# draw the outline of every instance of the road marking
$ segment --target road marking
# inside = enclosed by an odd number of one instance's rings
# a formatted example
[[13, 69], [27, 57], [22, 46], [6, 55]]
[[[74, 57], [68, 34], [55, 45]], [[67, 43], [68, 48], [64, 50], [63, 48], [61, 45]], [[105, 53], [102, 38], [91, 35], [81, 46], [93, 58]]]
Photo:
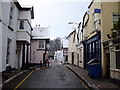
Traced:
[[70, 70], [70, 71], [75, 77], [79, 79], [81, 83], [86, 89], [90, 90], [86, 84], [85, 86], [85, 83], [81, 80]]
[[35, 70], [31, 71], [20, 83], [13, 89], [15, 90], [28, 78], [34, 71]]

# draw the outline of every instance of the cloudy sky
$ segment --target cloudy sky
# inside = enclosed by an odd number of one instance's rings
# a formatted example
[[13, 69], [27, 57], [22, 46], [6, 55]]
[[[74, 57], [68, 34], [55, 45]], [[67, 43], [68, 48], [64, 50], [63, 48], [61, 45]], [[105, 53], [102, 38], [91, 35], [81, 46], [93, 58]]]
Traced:
[[72, 33], [72, 27], [74, 27], [74, 25], [71, 25], [67, 23], [70, 22], [74, 22], [78, 23], [82, 21], [82, 18], [84, 14], [87, 10], [89, 4], [91, 0], [86, 0], [83, 2], [82, 2], [83, 0], [17, 0], [19, 1], [21, 5], [26, 6], [32, 5], [34, 6], [34, 10], [35, 16], [34, 20], [32, 20], [32, 26], [35, 27], [35, 26], [40, 24], [41, 27], [49, 27], [50, 29], [50, 33], [51, 39], [53, 39], [57, 37], [61, 37], [61, 38], [65, 36], [68, 36], [71, 31]]

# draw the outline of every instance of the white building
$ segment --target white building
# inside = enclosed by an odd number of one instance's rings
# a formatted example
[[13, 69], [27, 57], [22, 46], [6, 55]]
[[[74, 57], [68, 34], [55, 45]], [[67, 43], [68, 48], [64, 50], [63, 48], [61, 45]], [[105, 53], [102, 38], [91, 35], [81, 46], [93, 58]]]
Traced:
[[62, 50], [58, 50], [55, 52], [54, 59], [54, 60], [59, 62], [64, 63], [63, 56], [63, 51]]
[[62, 41], [63, 47], [63, 63], [68, 63], [68, 40], [65, 38], [62, 39], [63, 43]]
[[68, 40], [68, 63], [75, 65], [78, 65], [77, 54], [77, 48], [76, 47], [77, 43], [76, 30], [77, 29], [74, 30], [69, 34], [67, 38]]
[[2, 45], [1, 44], [0, 46], [2, 46], [2, 69], [0, 72], [6, 70], [6, 66], [11, 66], [11, 67], [16, 69], [22, 67], [24, 69], [27, 64], [28, 66], [28, 63], [30, 59], [30, 49], [29, 51], [30, 45], [29, 47], [30, 41], [30, 36], [32, 28], [31, 25], [31, 19], [33, 19], [34, 18], [33, 7], [21, 7], [18, 1], [17, 0], [14, 2], [11, 0], [13, 2], [1, 2], [0, 7], [1, 10], [0, 11], [2, 11], [2, 16], [0, 16], [1, 18], [0, 23], [2, 23], [1, 28], [2, 26], [2, 33], [0, 30], [0, 33], [2, 37]]

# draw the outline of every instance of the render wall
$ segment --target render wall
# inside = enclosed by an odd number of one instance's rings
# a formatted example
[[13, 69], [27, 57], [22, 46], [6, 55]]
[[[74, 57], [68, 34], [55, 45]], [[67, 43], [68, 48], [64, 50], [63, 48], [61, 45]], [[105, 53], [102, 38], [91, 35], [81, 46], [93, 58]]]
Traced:
[[42, 50], [38, 49], [38, 40], [32, 40], [31, 43], [31, 63], [40, 63], [41, 60], [43, 63], [43, 53], [45, 53], [45, 50]]
[[[74, 64], [77, 65], [78, 61], [77, 61], [77, 48], [76, 48], [76, 38], [75, 38], [75, 41], [73, 42], [74, 34], [71, 34], [68, 39], [68, 63], [72, 64], [72, 52], [74, 52]], [[75, 36], [75, 37], [77, 37]]]
[[10, 8], [10, 2], [3, 2], [2, 5], [2, 17], [3, 21], [2, 28], [2, 38], [3, 36], [2, 41], [2, 71], [5, 70], [6, 64], [6, 60], [7, 46], [7, 39], [9, 38], [11, 40], [10, 47], [10, 54], [9, 65], [13, 66], [12, 67], [13, 69], [16, 65], [16, 35], [17, 25], [18, 21], [17, 23], [18, 15], [18, 10], [15, 6], [13, 15], [14, 17], [13, 16], [11, 26], [13, 29], [13, 31], [8, 28], [9, 22]]

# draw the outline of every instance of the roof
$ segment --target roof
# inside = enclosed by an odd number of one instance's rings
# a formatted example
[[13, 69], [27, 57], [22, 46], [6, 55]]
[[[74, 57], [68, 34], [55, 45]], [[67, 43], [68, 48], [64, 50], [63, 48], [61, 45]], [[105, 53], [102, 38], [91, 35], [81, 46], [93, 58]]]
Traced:
[[42, 40], [50, 40], [50, 37], [34, 37], [33, 35], [32, 39], [37, 40], [41, 39]]
[[95, 0], [92, 0], [88, 7], [89, 8], [90, 8], [94, 1]]
[[69, 38], [72, 34], [76, 32], [76, 30], [73, 31], [69, 34], [67, 38]]
[[49, 27], [33, 27], [32, 35], [32, 39], [50, 39], [50, 34]]
[[29, 7], [21, 7], [21, 6], [17, 0], [13, 0], [14, 4], [16, 5], [19, 10], [30, 10], [31, 12], [31, 19], [34, 19], [34, 10], [33, 6]]

